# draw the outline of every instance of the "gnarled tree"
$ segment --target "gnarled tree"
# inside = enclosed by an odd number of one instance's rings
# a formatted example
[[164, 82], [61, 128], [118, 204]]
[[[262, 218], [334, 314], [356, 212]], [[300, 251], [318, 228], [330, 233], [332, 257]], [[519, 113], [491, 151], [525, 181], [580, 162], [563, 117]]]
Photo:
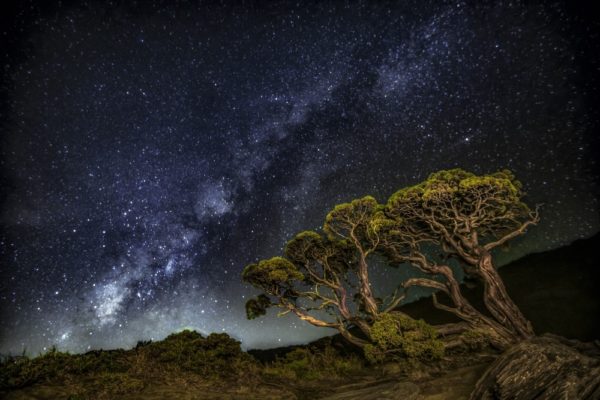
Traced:
[[[354, 269], [355, 259], [352, 249], [345, 243], [340, 241], [330, 241], [312, 230], [300, 233], [286, 244], [285, 257], [275, 257], [249, 265], [243, 270], [243, 280], [264, 291], [257, 298], [251, 299], [246, 303], [247, 316], [251, 319], [264, 314], [269, 307], [274, 306], [284, 310], [279, 315], [291, 312], [301, 319], [315, 326], [337, 329], [347, 340], [361, 347], [368, 343], [370, 328], [363, 315], [351, 304], [353, 285], [348, 278], [349, 270]], [[365, 338], [360, 338], [350, 333], [349, 327], [353, 325], [359, 327]]]
[[379, 231], [381, 227], [379, 223], [380, 206], [372, 196], [366, 196], [348, 203], [337, 205], [326, 217], [323, 229], [331, 240], [343, 241], [351, 244], [356, 253], [357, 262], [356, 269], [359, 285], [358, 295], [360, 303], [371, 319], [375, 320], [381, 311], [389, 311], [397, 306], [403, 297], [396, 294], [392, 297], [387, 305], [380, 304], [373, 294], [369, 274], [368, 257], [377, 251], [380, 242]]
[[534, 336], [533, 328], [510, 297], [493, 263], [492, 253], [494, 249], [507, 243], [512, 239], [525, 233], [527, 229], [539, 221], [537, 208], [532, 210], [522, 201], [523, 193], [521, 184], [510, 171], [506, 170], [488, 175], [478, 175], [458, 169], [433, 173], [427, 180], [417, 185], [398, 191], [390, 197], [385, 209], [386, 215], [405, 226], [410, 237], [420, 241], [427, 241], [438, 244], [448, 255], [457, 257], [462, 263], [466, 273], [479, 279], [484, 285], [484, 304], [497, 323], [502, 325], [512, 335], [513, 341]]
[[[379, 250], [392, 266], [411, 265], [423, 273], [426, 277], [412, 277], [401, 283], [405, 290], [415, 286], [433, 289], [432, 298], [435, 307], [453, 314], [462, 320], [463, 324], [450, 324], [442, 328], [441, 333], [448, 333], [455, 334], [468, 330], [482, 333], [495, 347], [504, 348], [514, 341], [514, 335], [500, 323], [485, 315], [473, 306], [462, 294], [460, 284], [453, 270], [445, 261], [445, 257], [435, 257], [437, 241], [399, 218], [388, 218], [382, 212], [378, 218], [379, 232]], [[444, 304], [438, 300], [437, 291], [445, 293], [452, 304]], [[454, 344], [459, 344], [463, 341], [459, 338]], [[447, 346], [453, 345], [447, 342]]]
[[[249, 300], [246, 305], [248, 318], [263, 315], [268, 307], [273, 306], [283, 309], [283, 313], [291, 312], [312, 325], [337, 329], [349, 341], [361, 347], [372, 341], [371, 330], [379, 315], [394, 310], [403, 298], [403, 293], [396, 292], [382, 301], [374, 297], [369, 276], [368, 258], [377, 248], [379, 240], [376, 218], [381, 207], [374, 198], [369, 196], [336, 206], [327, 216], [324, 225], [325, 236], [313, 231], [301, 232], [288, 242], [285, 248], [285, 258], [277, 257], [247, 266], [243, 273], [243, 280], [264, 291], [257, 298]], [[352, 334], [349, 329], [354, 326], [361, 330], [360, 338]]]

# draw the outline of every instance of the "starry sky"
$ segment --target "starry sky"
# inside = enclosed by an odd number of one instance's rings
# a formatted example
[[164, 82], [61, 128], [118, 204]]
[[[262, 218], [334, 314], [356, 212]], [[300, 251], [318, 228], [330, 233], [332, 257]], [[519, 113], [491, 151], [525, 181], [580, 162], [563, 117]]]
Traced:
[[[328, 332], [301, 323], [290, 316], [246, 321], [243, 303], [256, 292], [241, 282], [240, 273], [245, 264], [279, 253], [287, 240], [300, 230], [319, 228], [328, 210], [334, 205], [369, 193], [383, 202], [398, 188], [418, 182], [440, 168], [461, 167], [481, 174], [509, 167], [524, 182], [530, 203], [544, 203], [541, 223], [502, 257], [505, 262], [528, 253], [557, 247], [599, 231], [598, 166], [592, 150], [597, 145], [600, 41], [598, 20], [592, 10], [559, 4], [413, 1], [401, 2], [323, 2], [319, 5], [290, 2], [234, 2], [218, 5], [208, 2], [15, 2], [2, 12], [1, 146], [0, 273], [0, 353], [41, 352], [53, 345], [70, 351], [133, 346], [138, 340], [159, 339], [178, 329], [192, 328], [204, 333], [227, 331], [247, 348], [307, 342]], [[389, 270], [374, 270], [375, 282], [390, 282]]]

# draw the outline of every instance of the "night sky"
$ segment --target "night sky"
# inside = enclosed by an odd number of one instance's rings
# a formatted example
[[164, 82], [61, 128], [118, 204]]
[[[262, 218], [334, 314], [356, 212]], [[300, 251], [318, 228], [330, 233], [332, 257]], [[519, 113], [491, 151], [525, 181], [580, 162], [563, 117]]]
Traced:
[[[482, 174], [509, 167], [524, 183], [530, 203], [543, 202], [542, 222], [515, 245], [504, 260], [552, 248], [595, 234], [600, 229], [597, 164], [592, 149], [597, 144], [600, 41], [598, 19], [591, 11], [564, 5], [447, 3], [420, 1], [410, 2], [329, 2], [313, 6], [284, 2], [246, 3], [234, 6], [176, 2], [17, 2], [2, 13], [1, 150], [2, 190], [0, 253], [0, 353], [40, 352], [54, 345], [70, 351], [133, 346], [139, 340], [158, 339], [183, 328], [230, 333], [248, 348], [306, 342], [329, 332], [309, 326], [290, 316], [246, 321], [243, 303], [256, 292], [241, 282], [240, 273], [245, 264], [279, 253], [287, 240], [300, 230], [319, 228], [332, 205], [371, 193], [382, 203], [398, 188], [419, 182], [438, 169], [460, 167]], [[390, 281], [390, 272], [376, 270], [375, 281]]]

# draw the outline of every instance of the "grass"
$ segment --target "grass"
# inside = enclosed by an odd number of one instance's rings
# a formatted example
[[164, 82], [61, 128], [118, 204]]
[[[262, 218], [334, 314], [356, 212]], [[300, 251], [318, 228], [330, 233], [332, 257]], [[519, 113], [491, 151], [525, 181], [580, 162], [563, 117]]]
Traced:
[[[344, 355], [329, 344], [298, 348], [271, 362], [261, 362], [240, 349], [240, 343], [226, 334], [211, 334], [206, 337], [194, 331], [183, 331], [156, 342], [140, 342], [131, 350], [92, 351], [84, 354], [70, 354], [53, 348], [45, 354], [32, 358], [22, 356], [5, 358], [0, 364], [0, 398], [3, 394], [32, 391], [34, 387], [39, 391], [56, 389], [53, 395], [42, 394], [40, 398], [67, 398], [71, 400], [121, 398], [126, 395], [144, 394], [144, 397], [151, 398], [150, 392], [156, 391], [158, 387], [168, 391], [212, 390], [226, 398], [224, 393], [238, 393], [231, 398], [249, 398], [261, 392], [257, 385], [269, 388], [268, 392], [283, 392], [285, 386], [301, 385], [308, 381], [342, 379], [361, 370], [365, 364], [357, 355]], [[264, 393], [256, 398], [269, 398], [269, 393]]]
[[422, 361], [404, 359], [385, 364], [371, 364], [359, 353], [337, 344], [329, 337], [305, 346], [300, 346], [279, 352], [277, 357], [260, 360], [241, 350], [240, 343], [226, 334], [212, 334], [206, 337], [194, 331], [183, 331], [156, 342], [139, 342], [135, 348], [128, 350], [93, 351], [83, 354], [71, 354], [53, 349], [35, 358], [9, 357], [0, 362], [0, 399], [67, 399], [71, 400], [104, 399], [158, 399], [169, 398], [188, 399], [270, 399], [287, 398], [307, 399], [330, 393], [334, 387], [366, 379], [379, 379], [388, 375], [414, 377], [431, 376], [433, 371], [457, 367], [470, 363], [468, 351], [448, 364], [444, 359]]

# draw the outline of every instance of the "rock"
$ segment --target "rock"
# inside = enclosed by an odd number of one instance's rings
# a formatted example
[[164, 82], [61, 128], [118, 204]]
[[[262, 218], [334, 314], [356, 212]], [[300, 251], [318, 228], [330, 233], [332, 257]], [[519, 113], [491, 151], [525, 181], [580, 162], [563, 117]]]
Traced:
[[553, 335], [544, 335], [518, 344], [508, 350], [493, 363], [480, 379], [471, 395], [471, 400], [518, 400], [541, 399], [548, 400], [558, 399], [600, 400], [600, 349], [597, 344], [586, 344], [569, 340]]

